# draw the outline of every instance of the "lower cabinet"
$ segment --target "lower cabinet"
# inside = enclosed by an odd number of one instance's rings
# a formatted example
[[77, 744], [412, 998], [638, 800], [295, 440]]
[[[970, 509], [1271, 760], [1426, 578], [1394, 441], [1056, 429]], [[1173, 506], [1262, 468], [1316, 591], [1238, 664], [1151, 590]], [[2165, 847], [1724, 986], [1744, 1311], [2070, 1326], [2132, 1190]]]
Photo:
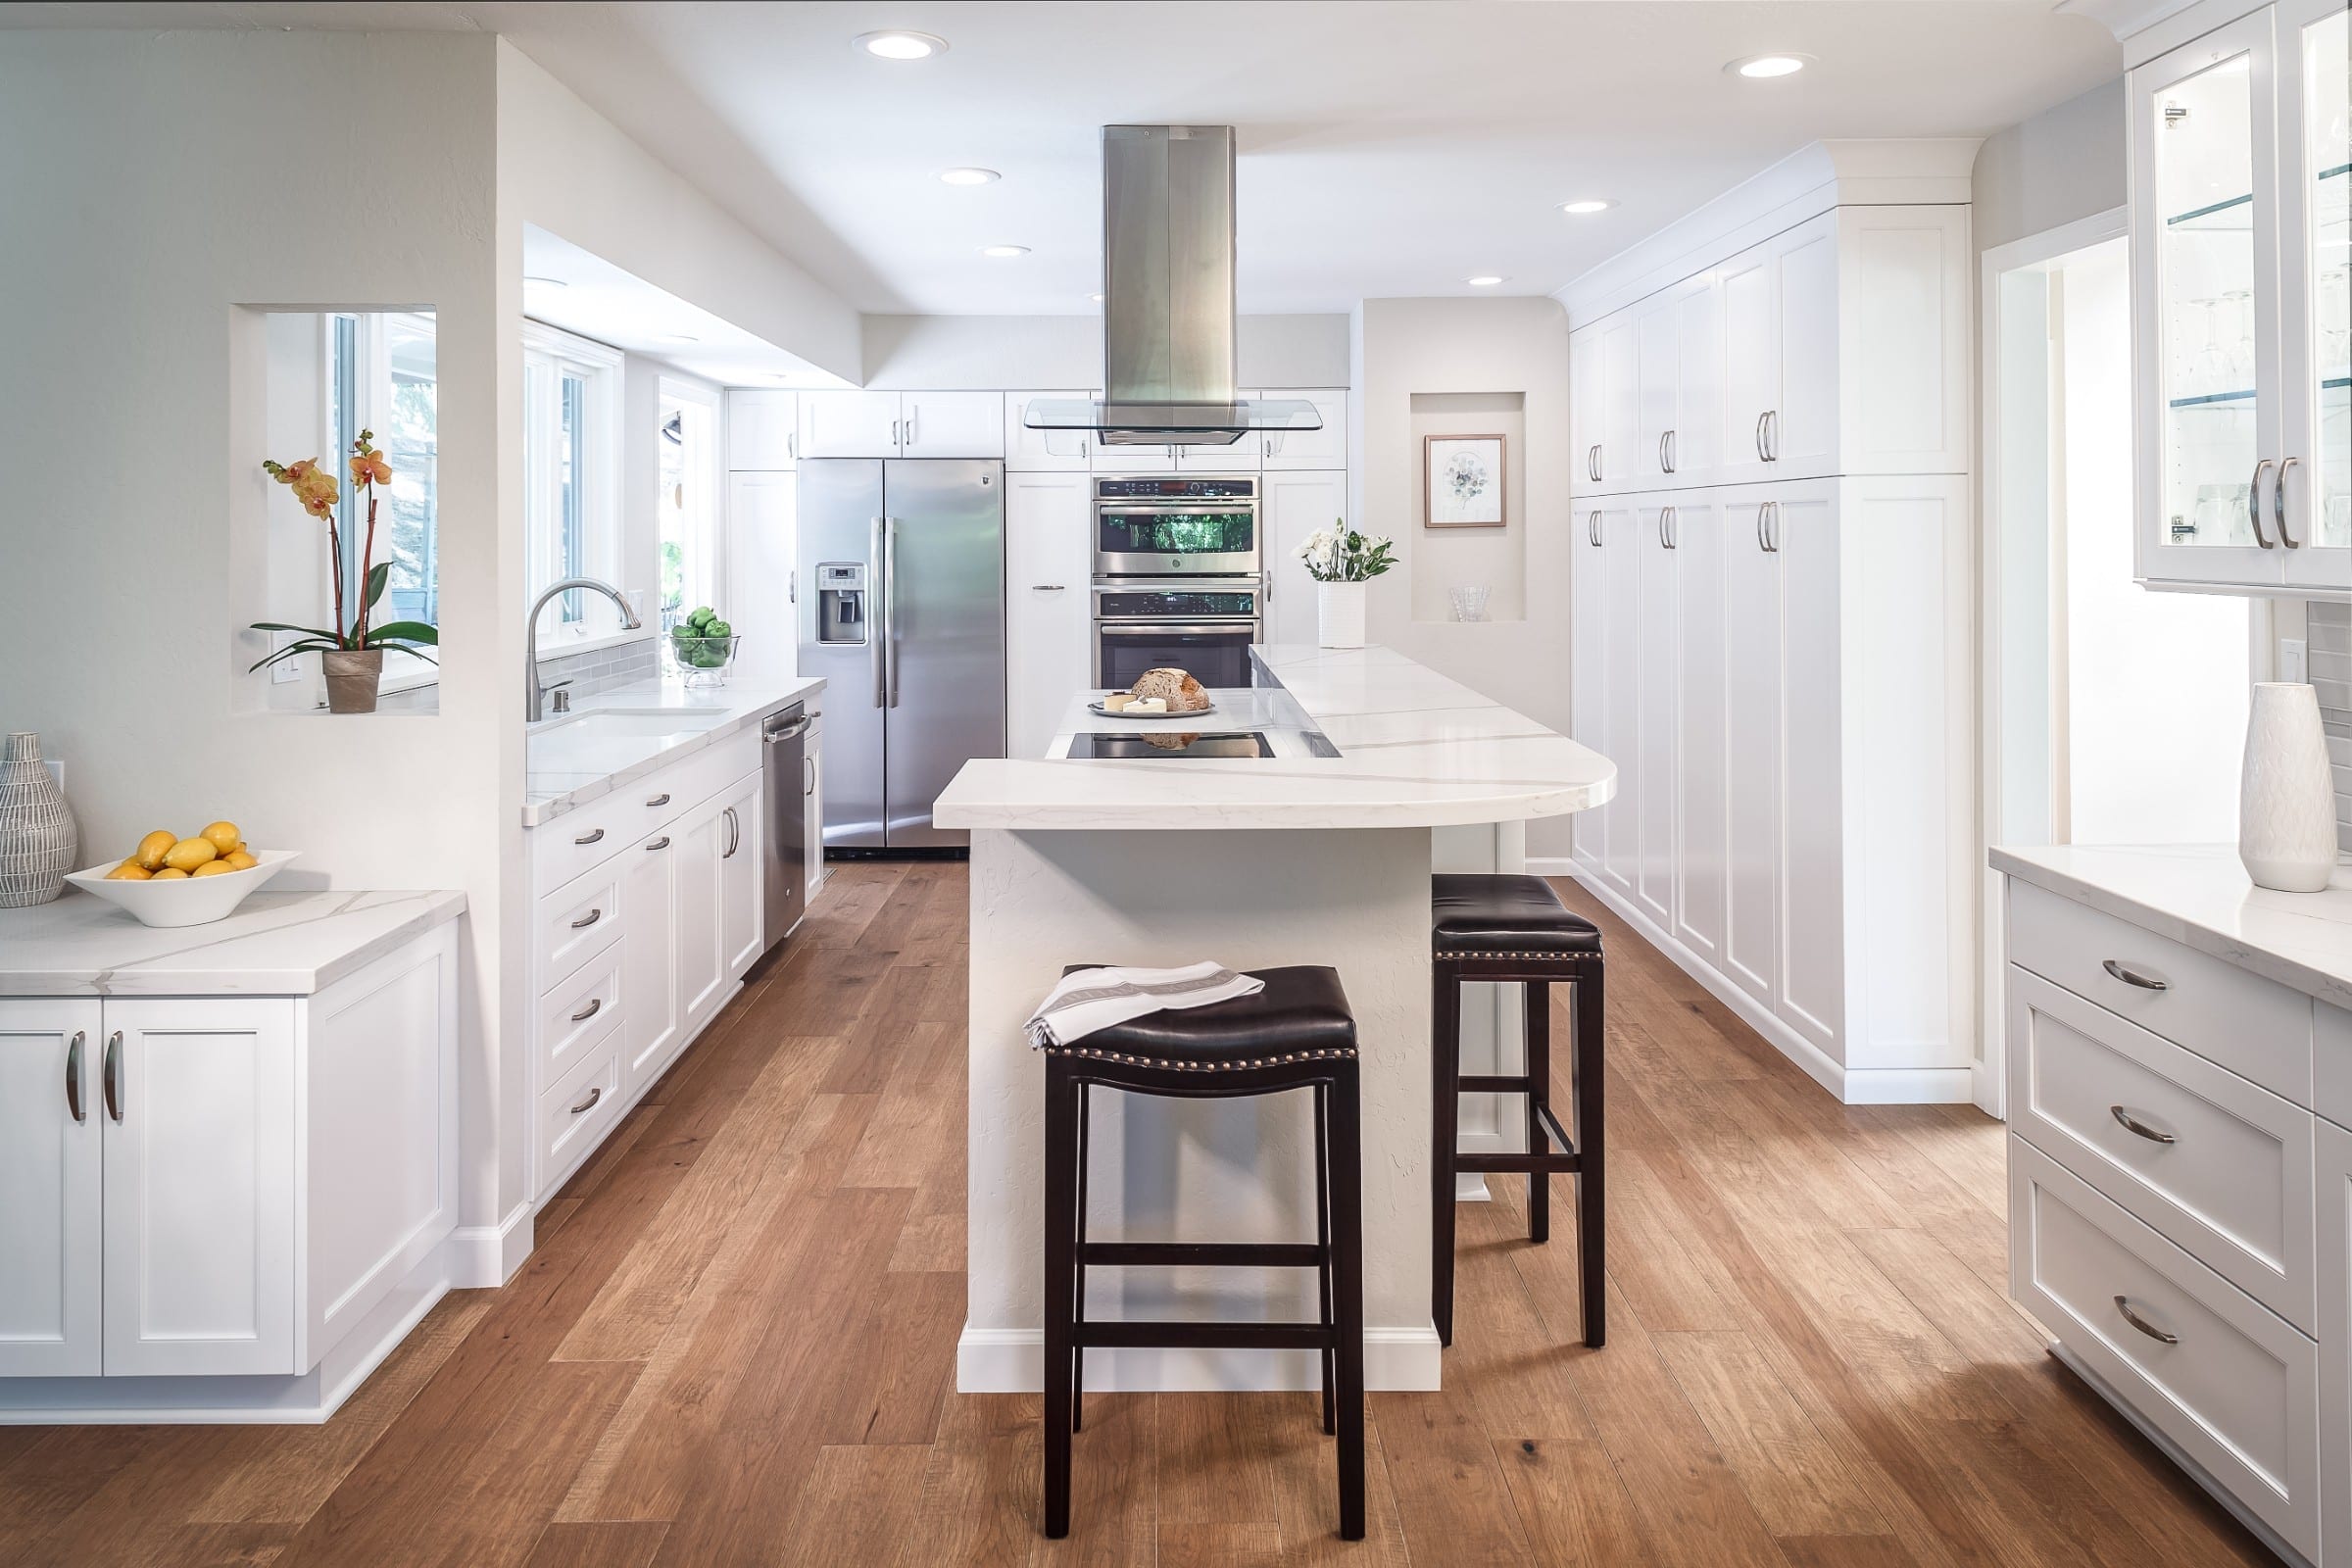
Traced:
[[764, 951], [763, 901], [760, 871], [765, 862], [765, 827], [761, 777], [755, 774], [741, 780], [718, 799], [718, 820], [722, 835], [718, 845], [717, 926], [720, 970], [726, 982], [740, 980]]
[[2317, 1149], [2321, 1448], [2322, 1558], [2325, 1568], [2352, 1568], [2352, 1132], [2322, 1118]]

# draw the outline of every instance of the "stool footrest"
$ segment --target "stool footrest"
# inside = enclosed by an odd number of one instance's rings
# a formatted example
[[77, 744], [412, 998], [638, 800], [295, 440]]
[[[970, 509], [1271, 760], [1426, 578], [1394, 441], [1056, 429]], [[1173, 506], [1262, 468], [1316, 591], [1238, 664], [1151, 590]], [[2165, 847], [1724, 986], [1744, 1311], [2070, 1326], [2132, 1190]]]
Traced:
[[1457, 1077], [1457, 1087], [1461, 1092], [1509, 1094], [1525, 1094], [1530, 1092], [1531, 1080], [1524, 1075], [1476, 1075], [1464, 1074]]
[[1539, 1101], [1534, 1107], [1543, 1127], [1557, 1148], [1572, 1152], [1576, 1151], [1575, 1141], [1566, 1134], [1547, 1102]]
[[1323, 1262], [1321, 1252], [1314, 1244], [1289, 1244], [1086, 1242], [1077, 1245], [1078, 1262], [1091, 1265], [1160, 1266], [1202, 1265], [1312, 1268]]
[[1220, 1323], [1182, 1321], [1089, 1321], [1073, 1325], [1073, 1344], [1079, 1348], [1328, 1348], [1338, 1345], [1336, 1329], [1313, 1323]]
[[1487, 1174], [1501, 1173], [1532, 1174], [1578, 1174], [1584, 1166], [1581, 1157], [1573, 1149], [1563, 1152], [1536, 1153], [1456, 1153], [1451, 1167], [1458, 1172]]

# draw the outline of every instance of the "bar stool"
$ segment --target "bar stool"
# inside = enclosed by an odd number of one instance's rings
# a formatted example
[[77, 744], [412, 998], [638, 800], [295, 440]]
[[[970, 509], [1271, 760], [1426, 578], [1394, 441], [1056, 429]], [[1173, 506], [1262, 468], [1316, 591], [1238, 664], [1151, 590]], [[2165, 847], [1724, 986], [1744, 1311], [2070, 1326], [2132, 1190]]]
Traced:
[[[1605, 1339], [1603, 1109], [1603, 956], [1599, 928], [1566, 908], [1544, 879], [1533, 875], [1441, 874], [1433, 877], [1433, 1318], [1443, 1345], [1452, 1344], [1456, 1172], [1527, 1174], [1530, 1242], [1544, 1244], [1549, 1233], [1549, 1177], [1576, 1176], [1584, 1344], [1600, 1348]], [[1526, 1068], [1522, 1074], [1464, 1075], [1459, 1071], [1461, 986], [1468, 981], [1523, 983]], [[1526, 1096], [1527, 1153], [1465, 1153], [1457, 1148], [1459, 1096], [1465, 1091]], [[1572, 1092], [1576, 1137], [1569, 1138], [1550, 1108], [1548, 988], [1554, 981], [1573, 985]]]
[[[1154, 1012], [1048, 1050], [1045, 1132], [1045, 1535], [1058, 1540], [1068, 1534], [1073, 1438], [1081, 1419], [1083, 1353], [1088, 1348], [1310, 1348], [1321, 1353], [1325, 1432], [1337, 1434], [1342, 1538], [1356, 1541], [1364, 1535], [1360, 1130], [1357, 1048], [1353, 1019], [1334, 969], [1285, 966], [1256, 972], [1265, 989], [1253, 996], [1193, 1008]], [[1228, 1099], [1311, 1090], [1314, 1102], [1317, 1233], [1314, 1244], [1089, 1242], [1085, 1233], [1085, 1175], [1088, 1097], [1094, 1087], [1177, 1099]], [[1085, 1268], [1089, 1265], [1246, 1265], [1318, 1270], [1320, 1309], [1315, 1323], [1103, 1322], [1085, 1318]]]

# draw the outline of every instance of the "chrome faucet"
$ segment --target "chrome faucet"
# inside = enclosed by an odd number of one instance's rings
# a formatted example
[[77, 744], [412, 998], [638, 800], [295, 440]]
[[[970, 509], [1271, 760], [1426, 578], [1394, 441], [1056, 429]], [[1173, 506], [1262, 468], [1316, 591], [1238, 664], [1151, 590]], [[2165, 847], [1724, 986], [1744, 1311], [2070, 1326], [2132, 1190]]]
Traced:
[[622, 613], [624, 630], [639, 629], [643, 623], [619, 590], [600, 580], [574, 576], [558, 582], [544, 591], [531, 606], [526, 621], [526, 723], [538, 723], [543, 717], [543, 691], [538, 674], [537, 630], [540, 612], [548, 602], [559, 594], [575, 589], [587, 589], [601, 592], [612, 601]]

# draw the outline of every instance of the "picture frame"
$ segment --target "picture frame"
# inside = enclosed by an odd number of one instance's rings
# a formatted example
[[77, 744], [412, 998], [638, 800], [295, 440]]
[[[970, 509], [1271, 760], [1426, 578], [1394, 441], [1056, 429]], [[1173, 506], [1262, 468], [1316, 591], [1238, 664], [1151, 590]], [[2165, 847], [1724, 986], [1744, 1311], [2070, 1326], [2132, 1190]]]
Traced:
[[1507, 527], [1507, 449], [1505, 436], [1498, 433], [1425, 435], [1423, 460], [1424, 497], [1423, 526], [1432, 529]]

